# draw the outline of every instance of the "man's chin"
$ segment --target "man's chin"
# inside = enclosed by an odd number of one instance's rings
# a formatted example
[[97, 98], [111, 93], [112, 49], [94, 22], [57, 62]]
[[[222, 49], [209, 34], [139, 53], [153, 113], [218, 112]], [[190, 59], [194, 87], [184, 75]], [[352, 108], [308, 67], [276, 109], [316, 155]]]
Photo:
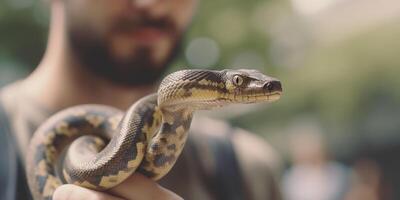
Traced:
[[163, 74], [167, 67], [176, 56], [180, 49], [180, 39], [179, 41], [170, 42], [166, 46], [162, 45], [157, 45], [157, 47], [139, 47], [131, 44], [124, 46], [128, 49], [118, 49], [95, 40], [80, 40], [80, 37], [74, 38], [72, 36], [71, 41], [73, 51], [84, 67], [92, 74], [121, 85], [128, 86], [135, 86], [152, 85], [156, 83]]
[[105, 62], [110, 64], [106, 65], [99, 66], [91, 69], [97, 76], [102, 77], [117, 84], [125, 86], [136, 86], [151, 85], [157, 82], [163, 74], [167, 67], [167, 63], [163, 63], [162, 65], [157, 65], [149, 60], [147, 56], [142, 59], [139, 57], [135, 57], [136, 59], [132, 60], [132, 59], [127, 62], [121, 62], [121, 60], [117, 60], [120, 62]]

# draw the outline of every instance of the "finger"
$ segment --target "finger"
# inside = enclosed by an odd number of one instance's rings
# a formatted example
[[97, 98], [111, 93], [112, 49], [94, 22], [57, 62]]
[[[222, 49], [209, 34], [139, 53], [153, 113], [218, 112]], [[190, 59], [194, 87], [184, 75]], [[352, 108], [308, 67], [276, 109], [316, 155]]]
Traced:
[[182, 200], [182, 198], [177, 195], [169, 190], [162, 187], [152, 180], [139, 173], [135, 173], [129, 177], [129, 178], [119, 185], [109, 190], [109, 192], [115, 195], [126, 199], [137, 200]]
[[92, 190], [74, 185], [70, 184], [66, 184], [61, 186], [57, 188], [53, 195], [53, 199], [56, 200], [124, 200], [122, 199], [105, 193]]

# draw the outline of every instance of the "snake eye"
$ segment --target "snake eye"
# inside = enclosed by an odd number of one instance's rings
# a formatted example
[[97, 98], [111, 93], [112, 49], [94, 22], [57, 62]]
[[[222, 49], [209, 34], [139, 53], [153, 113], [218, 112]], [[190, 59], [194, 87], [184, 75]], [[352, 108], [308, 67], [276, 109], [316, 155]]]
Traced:
[[240, 75], [236, 75], [233, 77], [233, 81], [235, 85], [239, 86], [243, 84], [243, 77], [239, 76]]

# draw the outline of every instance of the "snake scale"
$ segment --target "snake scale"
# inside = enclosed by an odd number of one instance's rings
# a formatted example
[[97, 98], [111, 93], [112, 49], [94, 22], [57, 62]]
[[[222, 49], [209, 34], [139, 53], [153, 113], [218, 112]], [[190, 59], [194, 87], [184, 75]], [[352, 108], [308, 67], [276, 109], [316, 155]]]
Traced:
[[220, 71], [206, 70], [186, 70], [178, 71], [168, 75], [162, 80], [157, 93], [144, 97], [135, 103], [125, 112], [108, 106], [98, 105], [82, 105], [69, 108], [57, 113], [40, 126], [34, 134], [27, 152], [26, 169], [29, 187], [35, 199], [51, 199], [56, 188], [62, 184], [69, 183], [100, 191], [109, 189], [122, 182], [134, 172], [139, 172], [154, 180], [162, 178], [173, 166], [184, 146], [194, 111], [201, 109], [209, 109], [235, 103], [271, 102], [280, 98], [282, 92], [281, 83], [276, 79], [265, 75], [255, 70], [224, 70]]

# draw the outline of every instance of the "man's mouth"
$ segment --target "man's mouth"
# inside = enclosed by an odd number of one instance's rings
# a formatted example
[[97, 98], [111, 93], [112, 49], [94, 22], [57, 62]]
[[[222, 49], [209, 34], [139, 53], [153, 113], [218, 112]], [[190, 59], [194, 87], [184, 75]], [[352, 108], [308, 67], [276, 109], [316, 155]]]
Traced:
[[137, 29], [133, 31], [132, 35], [135, 42], [136, 43], [143, 45], [149, 45], [153, 44], [157, 42], [161, 39], [167, 36], [167, 33], [164, 31], [160, 29], [152, 27], [138, 27]]

